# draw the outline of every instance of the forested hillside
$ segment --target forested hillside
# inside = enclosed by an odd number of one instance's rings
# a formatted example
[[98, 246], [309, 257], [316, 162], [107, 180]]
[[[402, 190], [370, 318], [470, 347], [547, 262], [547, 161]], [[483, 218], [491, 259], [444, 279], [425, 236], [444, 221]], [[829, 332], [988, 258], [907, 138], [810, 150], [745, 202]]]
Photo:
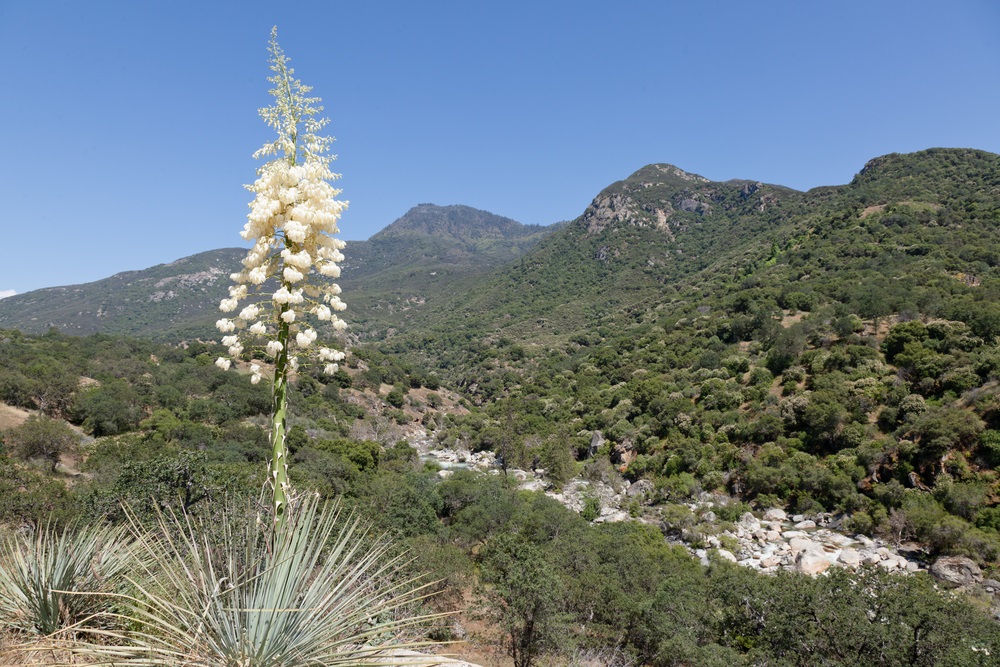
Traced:
[[[436, 594], [424, 604], [426, 610], [459, 612], [423, 629], [431, 639], [465, 640], [454, 650], [484, 664], [506, 654], [532, 665], [542, 658], [561, 664], [737, 665], [810, 664], [820, 654], [831, 664], [853, 665], [860, 656], [872, 665], [986, 664], [1000, 647], [1000, 629], [983, 611], [991, 602], [986, 592], [942, 596], [926, 575], [889, 574], [882, 568], [836, 571], [815, 579], [787, 571], [769, 577], [714, 557], [709, 568], [664, 538], [693, 517], [685, 506], [652, 499], [660, 520], [593, 523], [544, 494], [518, 490], [510, 477], [464, 470], [443, 477], [435, 464], [424, 463], [405, 439], [463, 419], [457, 396], [439, 387], [434, 379], [362, 351], [349, 370], [329, 380], [300, 374], [291, 402], [294, 408], [290, 438], [292, 480], [298, 489], [338, 498], [412, 551], [412, 571], [430, 574]], [[125, 507], [140, 525], [153, 525], [164, 510], [211, 518], [235, 495], [255, 497], [264, 483], [269, 396], [242, 373], [222, 372], [211, 361], [214, 350], [200, 345], [185, 349], [108, 336], [75, 337], [53, 334], [33, 339], [8, 330], [0, 338], [2, 399], [10, 406], [4, 410], [0, 524], [9, 528], [53, 521], [57, 525], [123, 521]], [[723, 521], [734, 521], [748, 506], [716, 496], [716, 508]], [[583, 471], [593, 477], [602, 452]]]
[[[471, 646], [493, 646], [515, 658], [548, 654], [556, 664], [659, 665], [807, 665], [824, 655], [830, 664], [986, 665], [1000, 653], [998, 625], [1000, 542], [1000, 156], [975, 150], [936, 149], [873, 159], [847, 184], [802, 192], [752, 181], [713, 182], [669, 165], [650, 165], [603, 190], [577, 220], [546, 231], [462, 207], [417, 208], [371, 240], [345, 270], [344, 300], [361, 310], [345, 367], [329, 378], [304, 370], [294, 379], [289, 440], [293, 484], [345, 502], [411, 547], [416, 567], [440, 580], [434, 610], [480, 609], [428, 630], [435, 638], [457, 638], [477, 627]], [[11, 329], [0, 333], [0, 401], [4, 402], [0, 522], [9, 526], [75, 517], [119, 519], [124, 500], [146, 521], [164, 506], [205, 513], [227, 493], [252, 494], [264, 484], [269, 394], [248, 381], [249, 356], [227, 374], [211, 364], [221, 348], [211, 341], [182, 345], [108, 336], [26, 335]], [[919, 570], [952, 555], [983, 571], [961, 595], [941, 594], [928, 574], [887, 574], [884, 567], [833, 570], [814, 580], [773, 565], [770, 577], [729, 564], [722, 553], [743, 559], [735, 536], [775, 508], [899, 551]], [[595, 490], [576, 506], [566, 498], [578, 479], [624, 498], [613, 523]], [[457, 451], [459, 469], [441, 469], [427, 449]], [[488, 461], [490, 472], [476, 472], [473, 461]], [[708, 566], [690, 556], [702, 549]]]
[[352, 306], [352, 333], [366, 339], [383, 337], [388, 329], [400, 327], [428, 302], [435, 303], [446, 297], [466, 292], [471, 280], [517, 259], [552, 231], [553, 227], [523, 225], [511, 219], [465, 206], [439, 206], [420, 204], [363, 243], [351, 243], [340, 285], [357, 296]]
[[96, 333], [125, 334], [156, 338], [167, 336], [175, 340], [208, 332], [207, 323], [217, 316], [217, 302], [226, 295], [226, 282], [230, 273], [238, 268], [244, 251], [235, 247], [201, 253], [141, 271], [128, 271], [91, 283], [41, 289], [0, 300], [0, 327], [15, 328], [27, 333], [41, 334], [52, 328], [77, 336]]
[[[998, 276], [994, 251], [1000, 240], [1000, 156], [975, 151], [941, 150], [873, 159], [849, 185], [800, 193], [750, 183], [711, 183], [665, 166], [650, 167], [605, 190], [583, 216], [476, 292], [453, 302], [442, 324], [387, 340], [383, 348], [437, 368], [483, 409], [451, 427], [448, 437], [478, 447], [497, 447], [504, 432], [523, 463], [536, 455], [525, 443], [568, 442], [575, 459], [585, 457], [596, 432], [604, 440], [603, 452], [630, 480], [651, 479], [661, 500], [679, 500], [705, 490], [733, 492], [763, 507], [778, 503], [802, 512], [825, 510], [847, 512], [854, 530], [925, 542], [933, 552], [963, 553], [991, 563], [1000, 553], [995, 531], [997, 411]], [[658, 183], [649, 174], [668, 174]]]

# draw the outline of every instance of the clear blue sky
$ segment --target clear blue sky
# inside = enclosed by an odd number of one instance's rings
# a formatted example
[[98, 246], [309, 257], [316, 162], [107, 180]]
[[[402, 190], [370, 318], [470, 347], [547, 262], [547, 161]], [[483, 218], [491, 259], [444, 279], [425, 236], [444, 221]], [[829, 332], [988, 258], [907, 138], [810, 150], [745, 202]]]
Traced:
[[746, 177], [801, 189], [847, 182], [872, 156], [942, 146], [972, 147], [1000, 153], [1000, 4], [993, 1], [806, 1], [496, 2], [185, 2], [0, 0], [0, 37], [7, 59], [2, 71], [0, 190], [4, 233], [0, 293], [92, 281], [120, 271], [143, 268], [209, 249], [238, 245], [250, 195], [241, 186], [254, 179], [253, 151], [272, 136], [255, 111], [268, 102], [266, 44], [272, 24], [299, 77], [324, 99], [350, 209], [341, 224], [344, 239], [365, 239], [418, 203], [466, 204], [529, 223], [546, 224], [578, 216], [602, 188], [651, 162], [668, 162], [715, 180]]

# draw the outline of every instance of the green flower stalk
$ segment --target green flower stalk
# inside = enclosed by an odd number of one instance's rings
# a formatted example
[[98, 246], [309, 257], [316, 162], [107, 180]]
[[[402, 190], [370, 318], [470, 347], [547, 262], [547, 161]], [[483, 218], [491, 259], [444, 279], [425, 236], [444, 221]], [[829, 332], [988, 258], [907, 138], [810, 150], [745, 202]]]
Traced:
[[[327, 324], [338, 332], [347, 326], [335, 313], [344, 310], [340, 287], [330, 280], [339, 277], [345, 243], [333, 235], [339, 232], [337, 222], [348, 203], [337, 199], [341, 192], [329, 183], [340, 177], [330, 170], [332, 137], [319, 134], [330, 120], [318, 117], [320, 98], [307, 96], [312, 89], [293, 77], [294, 71], [277, 42], [275, 27], [269, 45], [273, 105], [260, 110], [261, 117], [277, 132], [277, 138], [253, 154], [255, 159], [271, 157], [258, 171], [258, 179], [246, 188], [255, 194], [242, 237], [255, 243], [243, 261], [243, 270], [231, 276], [235, 284], [229, 288], [229, 297], [221, 302], [220, 311], [238, 314], [218, 320], [216, 327], [226, 335], [221, 339], [230, 354], [215, 361], [224, 370], [244, 352], [244, 342], [262, 350], [274, 363], [271, 433], [272, 458], [270, 470], [276, 525], [284, 525], [288, 492], [286, 435], [287, 377], [307, 358], [322, 363], [326, 374], [336, 373], [344, 352], [315, 345], [318, 335], [312, 323]], [[260, 364], [251, 364], [251, 382], [256, 383], [263, 377]], [[265, 284], [279, 285], [274, 292], [265, 291]]]

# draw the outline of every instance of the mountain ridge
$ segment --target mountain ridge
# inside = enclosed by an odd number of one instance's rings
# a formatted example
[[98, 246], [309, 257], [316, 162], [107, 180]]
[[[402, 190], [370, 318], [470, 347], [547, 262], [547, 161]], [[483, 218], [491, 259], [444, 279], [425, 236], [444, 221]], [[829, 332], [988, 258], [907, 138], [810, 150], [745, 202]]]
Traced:
[[74, 285], [50, 287], [15, 295], [0, 301], [0, 327], [17, 328], [27, 333], [41, 333], [53, 327], [71, 334], [105, 333], [156, 336], [165, 327], [183, 330], [191, 325], [192, 320], [205, 319], [215, 313], [209, 300], [225, 296], [230, 273], [238, 269], [240, 260], [247, 252], [239, 247], [206, 251], [144, 269], [121, 272], [100, 280]]
[[[554, 345], [610, 325], [655, 319], [683, 304], [718, 296], [745, 303], [751, 294], [770, 305], [820, 301], [867, 313], [873, 309], [913, 312], [935, 297], [943, 282], [985, 279], [972, 298], [982, 300], [992, 293], [1000, 255], [995, 227], [1000, 216], [1000, 155], [964, 149], [931, 149], [909, 154], [884, 156], [869, 162], [867, 171], [847, 184], [814, 188], [804, 192], [749, 180], [711, 181], [677, 176], [671, 165], [650, 165], [603, 189], [581, 216], [545, 239], [514, 263], [482, 278], [474, 288], [425, 309], [395, 346], [429, 356], [420, 362], [434, 366], [433, 347], [406, 340], [407, 336], [459, 341], [505, 339]], [[666, 171], [672, 178], [659, 185], [647, 177]], [[469, 360], [484, 353], [467, 344]]]
[[[975, 149], [932, 149], [906, 154], [894, 153], [870, 159], [849, 183], [801, 191], [747, 179], [713, 181], [665, 162], [647, 165], [602, 189], [576, 220], [548, 227], [522, 225], [508, 218], [460, 205], [418, 204], [367, 241], [349, 243], [340, 284], [355, 297], [350, 302], [353, 329], [364, 338], [382, 338], [405, 324], [429, 325], [437, 317], [460, 329], [471, 314], [495, 311], [498, 328], [521, 332], [562, 330], [563, 335], [597, 323], [609, 313], [653, 303], [674, 294], [680, 285], [706, 270], [747, 272], [821, 233], [825, 226], [843, 224], [828, 218], [835, 207], [838, 220], [899, 202], [921, 201], [945, 211], [962, 206], [988, 206], [1000, 187], [997, 155]], [[80, 299], [66, 299], [48, 315], [38, 297], [70, 288], [49, 288], [0, 300], [0, 326], [22, 326], [37, 333], [51, 324], [79, 334], [95, 331], [161, 336], [154, 319], [179, 331], [190, 325], [211, 336], [207, 314], [224, 295], [224, 280], [209, 295], [203, 288], [215, 282], [206, 276], [203, 284], [192, 284], [188, 294], [206, 301], [189, 309], [205, 311], [191, 322], [155, 303], [176, 301], [176, 291], [151, 289], [142, 299], [130, 298], [131, 314], [107, 298], [84, 315], [73, 315]], [[149, 269], [162, 280], [169, 280], [172, 263]], [[123, 289], [132, 271], [104, 279]], [[956, 266], [955, 272], [976, 273], [972, 268]], [[538, 304], [549, 304], [544, 314]]]
[[[125, 271], [90, 283], [44, 288], [0, 299], [0, 328], [17, 328], [27, 333], [43, 333], [53, 327], [71, 334], [107, 333], [145, 336], [157, 339], [214, 338], [218, 302], [227, 296], [230, 274], [240, 270], [245, 248], [224, 248], [205, 251], [144, 269]], [[340, 283], [360, 296], [350, 304], [363, 334], [365, 320], [421, 304], [436, 286], [447, 287], [451, 282], [480, 274], [519, 255], [550, 231], [544, 227], [523, 225], [509, 218], [465, 206], [439, 207], [422, 203], [366, 241], [350, 241]]]

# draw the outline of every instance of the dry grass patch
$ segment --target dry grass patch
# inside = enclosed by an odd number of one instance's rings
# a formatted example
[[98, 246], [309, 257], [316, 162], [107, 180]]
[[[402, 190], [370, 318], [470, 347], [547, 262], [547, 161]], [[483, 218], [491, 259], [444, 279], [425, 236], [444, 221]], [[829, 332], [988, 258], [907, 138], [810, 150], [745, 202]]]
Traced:
[[6, 404], [0, 403], [0, 431], [12, 428], [19, 426], [25, 422], [31, 414], [29, 411], [14, 407]]
[[874, 213], [882, 211], [886, 208], [886, 204], [884, 204], [869, 206], [862, 210], [859, 217], [863, 219]]
[[8, 631], [0, 632], [0, 667], [45, 667], [73, 665], [91, 665], [98, 664], [95, 658], [77, 655], [69, 649], [73, 644], [67, 641], [61, 642], [49, 642], [44, 645], [37, 639], [27, 640], [23, 635], [16, 635]]

